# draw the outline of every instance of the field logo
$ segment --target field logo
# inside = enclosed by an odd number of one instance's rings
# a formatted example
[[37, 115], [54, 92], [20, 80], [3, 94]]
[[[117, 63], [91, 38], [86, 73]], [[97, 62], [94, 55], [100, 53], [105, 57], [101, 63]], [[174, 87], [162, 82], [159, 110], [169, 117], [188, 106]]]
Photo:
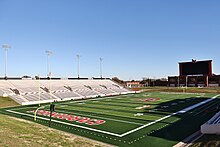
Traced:
[[[107, 121], [103, 120], [93, 119], [87, 117], [72, 115], [60, 113], [54, 112], [53, 111], [51, 117], [63, 120], [74, 121], [79, 123], [83, 123], [89, 125], [100, 125], [105, 123]], [[37, 110], [37, 115], [44, 116], [48, 116], [49, 118], [50, 114], [50, 111], [43, 110], [39, 110], [38, 112]], [[36, 110], [31, 110], [33, 111], [27, 111], [27, 113], [35, 113]]]

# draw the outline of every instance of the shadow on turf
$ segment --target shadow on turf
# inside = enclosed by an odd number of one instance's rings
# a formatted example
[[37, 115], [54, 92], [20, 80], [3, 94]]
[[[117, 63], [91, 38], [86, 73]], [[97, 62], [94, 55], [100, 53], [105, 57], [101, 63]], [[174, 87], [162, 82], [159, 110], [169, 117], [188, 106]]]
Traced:
[[[207, 106], [202, 108], [202, 109], [192, 113], [190, 112], [187, 113], [182, 115], [176, 115], [174, 116], [181, 118], [177, 121], [172, 122], [168, 122], [168, 120], [164, 120], [162, 123], [172, 124], [157, 130], [156, 128], [149, 136], [157, 137], [158, 138], [162, 138], [167, 140], [176, 141], [180, 142], [181, 141], [190, 135], [194, 133], [199, 130], [200, 130], [200, 126], [209, 120], [214, 114], [218, 112], [219, 111], [215, 108], [220, 105], [220, 99], [216, 99], [216, 101], [215, 105], [210, 105], [213, 107], [209, 107]], [[197, 98], [201, 100], [201, 99], [205, 100], [202, 98]], [[176, 103], [175, 99], [173, 102], [175, 101]], [[207, 109], [204, 108], [209, 108]]]
[[184, 99], [176, 99], [171, 101], [165, 102], [158, 104], [159, 105], [155, 107], [154, 110], [162, 112], [167, 112], [174, 113], [183, 109], [191, 106], [207, 99], [209, 98], [203, 97], [198, 98], [192, 97]]

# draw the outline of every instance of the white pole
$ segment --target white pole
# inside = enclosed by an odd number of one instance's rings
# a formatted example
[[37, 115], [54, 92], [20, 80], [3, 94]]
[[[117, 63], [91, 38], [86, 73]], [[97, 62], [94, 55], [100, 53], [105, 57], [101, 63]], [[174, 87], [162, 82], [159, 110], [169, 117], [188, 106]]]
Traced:
[[103, 58], [100, 58], [100, 77], [102, 80], [102, 64]]
[[78, 71], [78, 79], [80, 76], [79, 77], [80, 64], [80, 56], [81, 55], [77, 54], [77, 58], [78, 66], [77, 65]]
[[49, 54], [47, 54], [47, 77], [49, 77]]
[[50, 76], [50, 70], [49, 57], [52, 53], [52, 52], [48, 50], [46, 51], [47, 57], [47, 73], [48, 79]]
[[7, 65], [8, 63], [7, 64], [8, 60], [8, 56], [7, 58], [8, 54], [8, 49], [12, 47], [11, 46], [6, 44], [4, 45], [2, 45], [2, 47], [5, 51], [5, 78], [7, 78]]
[[8, 50], [9, 49], [5, 48], [5, 77], [7, 77], [7, 54]]
[[40, 75], [38, 73], [38, 79], [39, 77], [38, 82], [38, 87], [39, 93], [38, 91], [39, 104], [39, 108], [40, 106], [40, 95], [41, 97], [40, 92]]
[[50, 98], [52, 104], [52, 93], [51, 80], [51, 74], [49, 61], [49, 57], [52, 53], [52, 52], [48, 50], [46, 51], [47, 55], [47, 67], [48, 73], [48, 77], [50, 81], [49, 82], [49, 86]]
[[51, 105], [52, 103], [52, 89], [51, 78], [52, 74], [50, 72], [50, 83], [49, 81], [50, 89], [50, 95]]

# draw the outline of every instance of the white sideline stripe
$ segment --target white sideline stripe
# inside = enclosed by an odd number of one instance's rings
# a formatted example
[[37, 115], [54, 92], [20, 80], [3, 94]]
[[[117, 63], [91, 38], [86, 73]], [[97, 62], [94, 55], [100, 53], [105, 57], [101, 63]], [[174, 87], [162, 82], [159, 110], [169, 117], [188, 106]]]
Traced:
[[60, 105], [72, 103], [78, 103], [88, 101], [97, 101], [105, 99], [112, 99], [116, 97], [105, 97], [103, 98], [92, 99], [88, 99], [84, 100], [86, 99], [77, 101], [70, 102], [66, 102], [59, 104], [56, 105]]
[[220, 96], [220, 94], [217, 95], [211, 98], [206, 100], [194, 105], [184, 109], [178, 112], [180, 113], [184, 113], [193, 109], [204, 104], [213, 100], [219, 96]]
[[[103, 119], [110, 120], [114, 121], [127, 123], [139, 125], [145, 125], [143, 123], [131, 122], [132, 121], [119, 120], [110, 118], [102, 117], [95, 115], [90, 115], [79, 113], [74, 113], [77, 114], [85, 116], [93, 116], [91, 117], [95, 116], [94, 117]], [[13, 110], [24, 110], [28, 108], [18, 108], [16, 109], [10, 109]], [[68, 112], [72, 113], [72, 112], [67, 110], [65, 111], [64, 111], [59, 110], [55, 112], [66, 112], [64, 113]], [[39, 108], [37, 107], [31, 107], [34, 108]]]
[[[53, 120], [50, 121], [55, 122], [67, 125], [76, 127], [85, 129], [97, 132], [103, 133], [114, 136], [121, 137], [121, 135], [114, 133], [109, 132], [95, 129], [87, 127], [74, 124], [69, 123], [56, 120], [51, 119]], [[23, 113], [10, 110], [6, 110], [6, 111], [17, 114], [24, 115], [31, 117], [35, 117], [32, 115]], [[50, 120], [47, 118], [37, 116], [37, 118], [45, 120]]]
[[[102, 117], [95, 115], [90, 115], [79, 113], [74, 113], [77, 114], [87, 116], [94, 116], [94, 117], [108, 120], [112, 120], [113, 121], [126, 123], [138, 125], [145, 125], [142, 123], [133, 122], [131, 121], [119, 120], [111, 118]], [[24, 110], [28, 108], [17, 108], [15, 109], [10, 109], [13, 110]], [[72, 112], [67, 110], [65, 111], [59, 110], [56, 112], [68, 112], [72, 113]], [[31, 107], [34, 108], [38, 108], [36, 107]]]
[[127, 132], [123, 134], [121, 134], [121, 138], [122, 137], [129, 134], [139, 130], [146, 127], [156, 123], [170, 117], [178, 113], [174, 113], [169, 115], [168, 115], [159, 119], [149, 123], [137, 128]]
[[[105, 99], [112, 99], [116, 98], [114, 97], [113, 96], [118, 95], [119, 97], [118, 93], [114, 93], [113, 95], [109, 97], [98, 98], [94, 99], [84, 99], [76, 101], [70, 102], [65, 102], [61, 104], [56, 104], [59, 105], [72, 103], [76, 103], [88, 101], [97, 101]], [[124, 94], [132, 94], [136, 92], [129, 91], [131, 92], [127, 92]], [[120, 95], [122, 97], [126, 95]], [[94, 96], [99, 96], [100, 95], [96, 95]], [[79, 98], [83, 98], [85, 97], [81, 97]], [[104, 94], [103, 96], [105, 96]], [[94, 98], [96, 97], [92, 97]], [[67, 99], [66, 97], [65, 99]]]
[[145, 125], [132, 130], [125, 133], [120, 136], [122, 137], [129, 134], [139, 130], [146, 127], [156, 123], [170, 117], [179, 113], [184, 113], [191, 110], [204, 104], [213, 100], [219, 96], [220, 96], [220, 94], [219, 94], [215, 96], [207, 100], [206, 100], [194, 105], [179, 111], [166, 116], [154, 121], [149, 123]]
[[[59, 123], [68, 125], [77, 127], [90, 130], [98, 132], [107, 134], [119, 137], [122, 137], [139, 130], [146, 127], [154, 124], [170, 117], [177, 114], [181, 113], [181, 114], [191, 110], [204, 104], [213, 100], [219, 96], [220, 96], [220, 94], [219, 94], [215, 96], [214, 96], [211, 98], [207, 100], [201, 102], [197, 104], [193, 105], [189, 107], [179, 111], [166, 116], [154, 121], [137, 128], [127, 132], [120, 135], [118, 134], [105, 131], [103, 131], [99, 130], [86, 127], [73, 124], [68, 123], [55, 120], [51, 120]], [[5, 110], [12, 113], [15, 113], [25, 115], [32, 117], [34, 116], [27, 114], [13, 111], [9, 110]], [[45, 120], [49, 120], [49, 119], [37, 116], [37, 118], [43, 119]]]

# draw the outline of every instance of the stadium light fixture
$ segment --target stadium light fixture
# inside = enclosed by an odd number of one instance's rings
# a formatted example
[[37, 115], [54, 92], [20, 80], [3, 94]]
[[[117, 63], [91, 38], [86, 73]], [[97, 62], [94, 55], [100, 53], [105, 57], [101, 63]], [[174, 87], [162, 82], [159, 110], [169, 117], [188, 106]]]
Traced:
[[78, 74], [78, 78], [80, 78], [79, 72], [80, 74], [79, 69], [80, 71], [80, 57], [82, 57], [78, 54], [76, 55], [77, 57], [77, 62], [78, 66], [77, 67]]
[[7, 63], [8, 61], [7, 62], [8, 58], [7, 55], [8, 57], [8, 49], [12, 48], [11, 47], [11, 46], [7, 44], [3, 44], [5, 45], [2, 45], [2, 47], [5, 51], [5, 79], [7, 79]]
[[46, 51], [45, 51], [47, 55], [47, 73], [48, 75], [46, 76], [50, 77], [51, 74], [50, 69], [49, 61], [49, 57], [52, 53], [52, 52], [48, 50]]
[[46, 51], [47, 57], [47, 65], [48, 79], [50, 80], [49, 85], [50, 89], [49, 87], [50, 96], [51, 104], [52, 102], [52, 91], [51, 78], [51, 74], [52, 74], [50, 70], [49, 57], [52, 53], [52, 52], [48, 50]]
[[102, 80], [102, 66], [103, 58], [100, 57], [100, 77]]

